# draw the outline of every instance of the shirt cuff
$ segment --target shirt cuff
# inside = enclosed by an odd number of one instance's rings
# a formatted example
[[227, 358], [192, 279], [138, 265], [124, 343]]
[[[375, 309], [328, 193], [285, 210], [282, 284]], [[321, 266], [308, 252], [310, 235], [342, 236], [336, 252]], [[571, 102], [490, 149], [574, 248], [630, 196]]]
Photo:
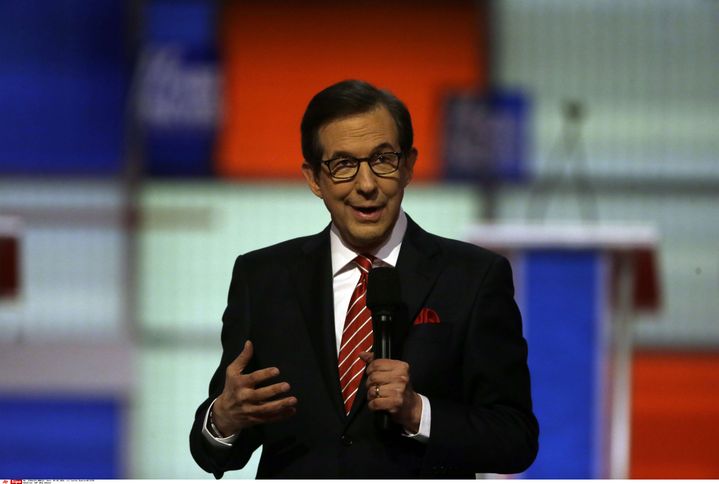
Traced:
[[419, 428], [417, 433], [410, 433], [403, 429], [403, 435], [409, 438], [412, 438], [422, 443], [426, 443], [429, 439], [430, 435], [431, 421], [431, 409], [429, 399], [423, 395], [419, 394], [422, 405], [421, 416]]
[[209, 443], [216, 447], [221, 448], [227, 448], [231, 447], [234, 442], [237, 438], [239, 434], [237, 433], [231, 435], [227, 437], [216, 437], [209, 431], [209, 426], [212, 425], [209, 421], [209, 415], [212, 408], [216, 400], [216, 398], [207, 409], [204, 420], [202, 430], [202, 434], [205, 436]]

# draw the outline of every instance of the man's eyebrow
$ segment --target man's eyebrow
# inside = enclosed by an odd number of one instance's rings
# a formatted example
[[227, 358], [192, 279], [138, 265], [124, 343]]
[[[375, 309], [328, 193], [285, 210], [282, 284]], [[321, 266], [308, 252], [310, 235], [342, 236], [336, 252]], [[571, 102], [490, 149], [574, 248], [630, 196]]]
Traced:
[[[394, 146], [388, 142], [383, 142], [376, 146], [371, 150], [370, 155], [374, 154], [386, 149], [395, 150]], [[353, 158], [357, 157], [353, 154], [345, 151], [335, 151], [326, 159], [348, 158], [346, 157]]]

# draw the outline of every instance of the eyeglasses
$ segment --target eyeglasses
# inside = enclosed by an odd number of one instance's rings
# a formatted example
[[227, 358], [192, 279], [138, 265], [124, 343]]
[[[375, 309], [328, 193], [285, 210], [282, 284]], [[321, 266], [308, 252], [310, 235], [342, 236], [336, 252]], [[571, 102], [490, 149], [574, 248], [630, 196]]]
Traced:
[[391, 174], [398, 170], [400, 161], [402, 156], [402, 152], [385, 152], [373, 154], [369, 157], [361, 158], [357, 158], [344, 156], [320, 162], [327, 166], [331, 178], [335, 180], [348, 180], [353, 178], [357, 175], [361, 162], [367, 162], [372, 172], [376, 175], [381, 177]]

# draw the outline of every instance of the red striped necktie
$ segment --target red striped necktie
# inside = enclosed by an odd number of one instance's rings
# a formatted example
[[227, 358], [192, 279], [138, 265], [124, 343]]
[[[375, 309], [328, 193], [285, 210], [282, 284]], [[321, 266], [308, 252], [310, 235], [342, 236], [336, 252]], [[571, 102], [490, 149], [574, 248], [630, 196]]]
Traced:
[[358, 356], [361, 351], [371, 351], [373, 343], [371, 313], [366, 305], [366, 295], [368, 274], [372, 267], [373, 256], [361, 254], [353, 260], [360, 270], [360, 277], [351, 297], [343, 330], [338, 358], [338, 367], [340, 378], [340, 383], [346, 414], [350, 413], [366, 364]]

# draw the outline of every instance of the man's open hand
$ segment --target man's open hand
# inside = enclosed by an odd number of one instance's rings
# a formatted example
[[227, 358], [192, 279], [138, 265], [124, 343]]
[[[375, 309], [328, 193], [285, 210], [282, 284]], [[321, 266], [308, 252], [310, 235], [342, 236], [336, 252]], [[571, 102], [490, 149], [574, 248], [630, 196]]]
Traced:
[[273, 367], [258, 370], [247, 374], [242, 373], [253, 356], [253, 344], [248, 340], [239, 356], [227, 367], [224, 390], [214, 403], [213, 410], [213, 422], [221, 434], [228, 436], [236, 433], [243, 429], [254, 425], [278, 421], [289, 417], [295, 414], [297, 399], [293, 396], [280, 397], [291, 389], [287, 382], [281, 382], [259, 388], [255, 388], [260, 384], [279, 375], [279, 370]]

